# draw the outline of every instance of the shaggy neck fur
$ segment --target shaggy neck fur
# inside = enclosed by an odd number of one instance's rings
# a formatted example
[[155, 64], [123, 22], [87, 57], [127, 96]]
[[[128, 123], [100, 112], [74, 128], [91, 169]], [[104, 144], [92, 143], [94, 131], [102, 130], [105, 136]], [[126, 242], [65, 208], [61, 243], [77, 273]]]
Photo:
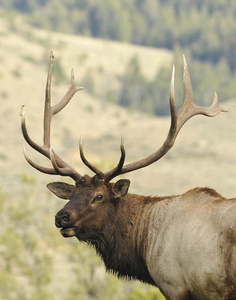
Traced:
[[102, 258], [108, 271], [118, 275], [118, 277], [122, 277], [139, 280], [149, 284], [156, 285], [149, 273], [144, 260], [147, 246], [147, 241], [146, 237], [148, 233], [148, 218], [146, 218], [150, 207], [154, 201], [158, 200], [154, 198], [148, 198], [144, 199], [144, 197], [130, 194], [127, 194], [125, 197], [119, 200], [114, 208], [113, 214], [107, 221], [106, 227], [102, 233], [85, 233], [82, 238], [81, 235], [79, 239], [93, 245], [98, 253]]

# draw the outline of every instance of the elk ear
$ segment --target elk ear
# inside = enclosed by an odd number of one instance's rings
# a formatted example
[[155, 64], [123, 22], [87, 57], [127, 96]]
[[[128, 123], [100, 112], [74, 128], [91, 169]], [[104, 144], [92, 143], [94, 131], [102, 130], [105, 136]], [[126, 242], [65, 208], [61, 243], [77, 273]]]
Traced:
[[127, 194], [130, 184], [130, 180], [126, 179], [120, 179], [122, 180], [118, 180], [112, 187], [112, 191], [115, 195], [116, 198], [119, 198], [125, 196]]
[[55, 182], [47, 184], [47, 188], [57, 196], [60, 198], [64, 199], [68, 199], [71, 193], [75, 190], [75, 186], [66, 183], [60, 182]]

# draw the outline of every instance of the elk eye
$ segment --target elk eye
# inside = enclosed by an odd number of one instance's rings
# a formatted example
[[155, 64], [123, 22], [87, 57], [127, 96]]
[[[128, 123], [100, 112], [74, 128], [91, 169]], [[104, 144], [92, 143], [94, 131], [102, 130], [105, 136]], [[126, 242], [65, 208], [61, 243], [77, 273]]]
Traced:
[[92, 201], [92, 203], [93, 203], [103, 200], [103, 196], [104, 195], [100, 194], [96, 196], [95, 197]]

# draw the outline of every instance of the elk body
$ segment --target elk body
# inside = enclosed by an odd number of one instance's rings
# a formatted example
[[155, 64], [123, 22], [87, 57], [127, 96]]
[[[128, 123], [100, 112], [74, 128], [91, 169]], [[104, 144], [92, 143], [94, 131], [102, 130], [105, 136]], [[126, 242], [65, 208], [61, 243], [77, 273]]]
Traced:
[[56, 105], [51, 107], [51, 80], [53, 61], [52, 54], [47, 78], [44, 123], [44, 143], [41, 147], [30, 138], [26, 129], [24, 112], [22, 116], [22, 132], [29, 145], [48, 158], [52, 164], [52, 168], [47, 168], [37, 165], [25, 154], [26, 159], [33, 167], [42, 172], [54, 175], [69, 176], [75, 181], [74, 185], [61, 182], [50, 183], [47, 187], [60, 198], [69, 200], [64, 207], [56, 214], [55, 223], [64, 237], [76, 237], [81, 241], [91, 244], [102, 258], [108, 270], [122, 277], [137, 279], [160, 288], [166, 299], [173, 300], [202, 299], [236, 299], [236, 199], [225, 199], [214, 190], [207, 188], [196, 188], [181, 195], [162, 197], [147, 197], [128, 193], [130, 181], [126, 179], [121, 179], [112, 184], [111, 180], [115, 177], [147, 166], [163, 157], [174, 144], [177, 134], [185, 122], [194, 115], [201, 114], [208, 116], [214, 116], [224, 110], [219, 106], [216, 94], [212, 106], [208, 108], [198, 107], [193, 101], [191, 83], [187, 65], [184, 58], [184, 99], [177, 113], [175, 108], [174, 95], [174, 67], [172, 75], [170, 99], [171, 119], [171, 126], [167, 137], [161, 148], [147, 158], [125, 165], [125, 151], [122, 139], [121, 146], [121, 157], [116, 167], [110, 171], [104, 173], [98, 169], [87, 160], [83, 152], [82, 141], [80, 145], [81, 160], [96, 174], [92, 178], [87, 175], [82, 176], [58, 156], [51, 147], [50, 136], [51, 117], [62, 110], [80, 88], [75, 86], [72, 72], [70, 87], [61, 101]]

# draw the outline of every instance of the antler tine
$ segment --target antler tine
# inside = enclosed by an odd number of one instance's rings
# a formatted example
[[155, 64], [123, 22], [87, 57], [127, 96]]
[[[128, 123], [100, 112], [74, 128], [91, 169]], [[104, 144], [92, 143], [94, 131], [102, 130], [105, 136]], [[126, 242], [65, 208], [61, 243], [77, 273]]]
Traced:
[[223, 109], [220, 105], [219, 107], [216, 91], [214, 94], [214, 98], [213, 102], [211, 106], [207, 108], [196, 105], [193, 101], [193, 94], [192, 89], [191, 80], [186, 61], [185, 56], [183, 56], [184, 66], [184, 73], [183, 78], [184, 92], [183, 101], [178, 111], [178, 129], [176, 135], [187, 120], [196, 115], [201, 114], [210, 117], [212, 117], [216, 115], [220, 112], [225, 112], [228, 110]]
[[45, 96], [45, 100], [44, 117], [44, 138], [43, 136], [44, 142], [44, 147], [49, 149], [50, 147], [50, 141], [51, 123], [52, 116], [51, 107], [51, 81], [53, 65], [54, 56], [52, 51], [50, 54], [50, 62], [48, 74], [47, 79]]
[[[45, 98], [44, 121], [43, 146], [41, 146], [36, 143], [29, 137], [25, 123], [25, 115], [24, 106], [22, 106], [21, 119], [21, 126], [23, 135], [27, 143], [33, 148], [45, 156], [52, 161], [54, 169], [42, 167], [33, 162], [26, 154], [24, 149], [25, 157], [28, 163], [35, 168], [40, 171], [49, 174], [58, 175], [69, 176], [75, 180], [81, 179], [81, 175], [78, 173], [70, 166], [66, 163], [53, 151], [53, 157], [50, 151], [51, 146], [50, 137], [51, 127], [51, 123], [52, 117], [63, 109], [69, 102], [76, 92], [83, 88], [75, 86], [74, 82], [74, 78], [73, 69], [71, 72], [71, 76], [70, 85], [67, 92], [59, 103], [51, 107], [51, 81], [53, 65], [53, 61], [54, 57], [51, 51], [50, 58], [50, 62], [48, 74], [47, 78]], [[53, 158], [53, 162], [51, 159]]]
[[171, 124], [169, 132], [169, 136], [173, 136], [175, 134], [177, 126], [177, 114], [175, 102], [174, 84], [175, 76], [175, 65], [173, 65], [172, 72], [171, 80], [170, 93], [169, 101], [170, 105], [171, 120]]
[[87, 160], [84, 154], [83, 146], [82, 141], [82, 137], [80, 137], [79, 147], [81, 160], [82, 160], [85, 165], [99, 177], [99, 178], [104, 179], [105, 177], [104, 173], [97, 168]]
[[56, 172], [56, 174], [63, 176], [69, 176], [75, 180], [76, 181], [80, 179], [81, 177], [73, 168], [67, 165], [62, 167], [62, 168], [58, 166], [55, 155], [56, 155], [53, 150], [51, 145], [50, 150], [50, 159], [54, 168], [54, 169]]
[[76, 92], [83, 89], [83, 87], [77, 87], [74, 83], [74, 77], [73, 68], [71, 71], [71, 75], [70, 84], [68, 89], [66, 93], [63, 97], [61, 101], [53, 106], [51, 106], [51, 82], [53, 63], [54, 57], [52, 52], [51, 51], [50, 59], [50, 63], [47, 81], [46, 88], [45, 104], [44, 121], [44, 146], [48, 148], [50, 148], [50, 134], [51, 120], [52, 116], [60, 112], [69, 102], [72, 98]]
[[22, 105], [21, 110], [21, 127], [23, 135], [27, 143], [34, 149], [44, 155], [47, 156], [47, 153], [45, 149], [37, 144], [32, 140], [28, 134], [27, 127], [26, 129], [25, 116], [25, 107], [26, 106]]
[[125, 158], [125, 152], [124, 143], [123, 134], [121, 134], [121, 143], [120, 147], [121, 155], [119, 162], [115, 168], [109, 172], [108, 171], [105, 175], [105, 181], [108, 182], [118, 175], [119, 175], [121, 171], [124, 164]]
[[43, 167], [33, 162], [29, 157], [26, 152], [24, 145], [23, 146], [23, 150], [24, 156], [27, 162], [34, 168], [41, 172], [46, 174], [57, 175], [57, 171], [56, 173], [55, 169]]
[[74, 73], [72, 68], [71, 72], [71, 76], [70, 85], [67, 92], [66, 93], [63, 97], [61, 101], [57, 104], [52, 107], [52, 115], [54, 115], [60, 112], [69, 102], [76, 92], [81, 90], [84, 88], [82, 87], [77, 87], [74, 83]]
[[[153, 163], [158, 160], [162, 157], [171, 149], [180, 130], [186, 121], [192, 117], [196, 115], [201, 114], [210, 117], [216, 116], [219, 112], [226, 112], [226, 110], [219, 106], [217, 96], [215, 92], [213, 104], [209, 108], [205, 108], [197, 105], [193, 102], [193, 95], [191, 83], [191, 79], [189, 73], [188, 68], [185, 57], [183, 55], [184, 67], [183, 82], [184, 92], [183, 101], [177, 113], [176, 109], [174, 95], [174, 84], [175, 66], [173, 66], [171, 81], [170, 96], [171, 123], [170, 129], [166, 139], [161, 147], [155, 152], [149, 156], [136, 162], [131, 163], [124, 166], [122, 168], [116, 176], [130, 172], [147, 166]], [[114, 169], [109, 172], [112, 172], [116, 169]]]

